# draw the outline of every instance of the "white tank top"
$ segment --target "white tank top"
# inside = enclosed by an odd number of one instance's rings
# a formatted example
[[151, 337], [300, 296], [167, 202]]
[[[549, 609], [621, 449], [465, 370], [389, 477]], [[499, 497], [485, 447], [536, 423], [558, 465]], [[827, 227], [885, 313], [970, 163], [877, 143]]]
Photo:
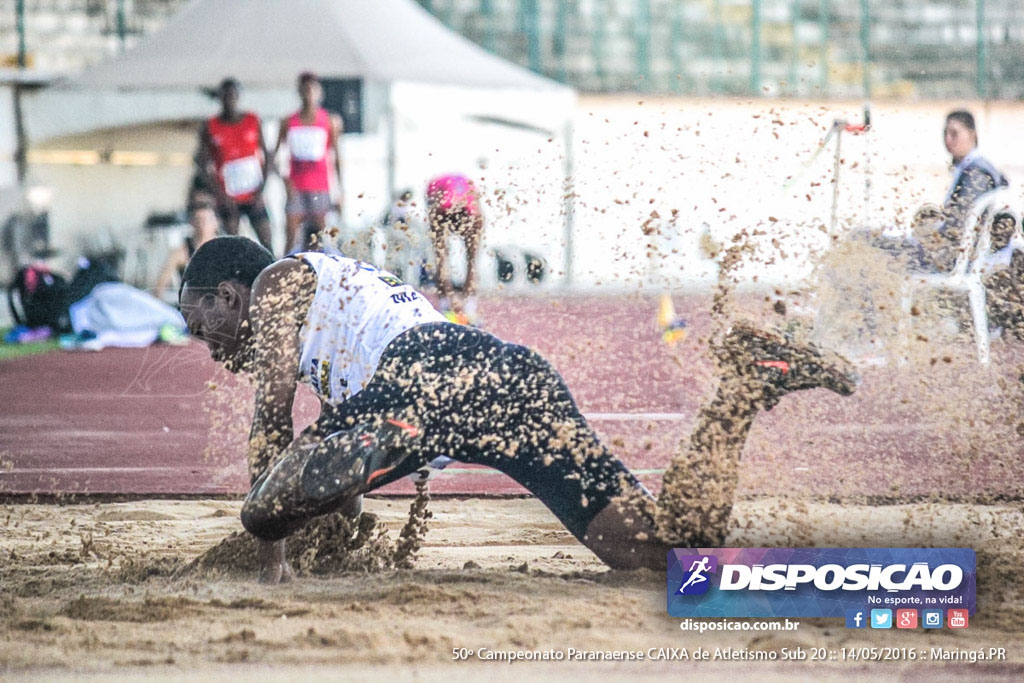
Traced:
[[317, 277], [316, 291], [305, 321], [300, 331], [301, 352], [299, 381], [306, 383], [326, 402], [340, 404], [361, 390], [371, 380], [385, 347], [400, 334], [416, 326], [446, 320], [420, 293], [394, 276], [371, 265], [341, 256], [312, 252], [295, 255], [315, 270]]

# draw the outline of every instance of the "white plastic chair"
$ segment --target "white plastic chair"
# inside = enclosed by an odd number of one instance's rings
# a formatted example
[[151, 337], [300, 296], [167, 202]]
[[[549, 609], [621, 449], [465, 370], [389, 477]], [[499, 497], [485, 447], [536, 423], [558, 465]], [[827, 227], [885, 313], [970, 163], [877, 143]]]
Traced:
[[[978, 360], [984, 366], [990, 362], [990, 348], [989, 329], [986, 306], [986, 293], [983, 283], [984, 267], [991, 248], [991, 226], [993, 217], [1005, 210], [1019, 216], [1019, 212], [1012, 210], [1010, 189], [1000, 188], [982, 195], [975, 203], [965, 223], [956, 261], [951, 271], [936, 273], [914, 273], [908, 276], [905, 282], [902, 297], [901, 337], [905, 343], [911, 338], [912, 311], [915, 294], [921, 289], [943, 290], [967, 294], [972, 320], [972, 325]], [[1018, 219], [1012, 242], [1024, 246], [1024, 236]]]

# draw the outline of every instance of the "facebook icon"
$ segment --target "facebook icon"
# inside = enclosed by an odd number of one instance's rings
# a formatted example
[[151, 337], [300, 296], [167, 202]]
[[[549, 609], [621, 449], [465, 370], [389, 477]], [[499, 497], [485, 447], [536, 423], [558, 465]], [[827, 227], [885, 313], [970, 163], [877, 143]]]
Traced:
[[846, 628], [866, 628], [866, 618], [864, 609], [856, 609], [854, 610], [846, 610], [845, 614], [846, 618]]

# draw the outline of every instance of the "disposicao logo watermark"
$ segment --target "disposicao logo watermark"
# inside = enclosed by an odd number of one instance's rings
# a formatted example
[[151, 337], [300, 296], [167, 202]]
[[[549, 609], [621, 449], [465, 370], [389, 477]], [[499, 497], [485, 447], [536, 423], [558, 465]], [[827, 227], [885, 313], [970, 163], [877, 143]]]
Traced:
[[712, 555], [691, 555], [678, 558], [681, 565], [688, 568], [677, 591], [679, 595], [698, 595], [706, 593], [711, 584], [709, 575], [714, 573], [718, 566], [718, 558]]
[[864, 627], [872, 610], [923, 609], [958, 609], [969, 615], [975, 611], [976, 561], [974, 550], [962, 548], [726, 548], [722, 549], [673, 549], [668, 556], [667, 583], [667, 608], [670, 615], [677, 617], [843, 617], [854, 628]]

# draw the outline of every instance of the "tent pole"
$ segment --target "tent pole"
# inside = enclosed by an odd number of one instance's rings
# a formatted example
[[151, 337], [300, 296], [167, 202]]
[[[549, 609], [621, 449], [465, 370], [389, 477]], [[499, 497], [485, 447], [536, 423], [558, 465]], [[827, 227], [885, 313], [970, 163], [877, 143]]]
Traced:
[[336, 149], [335, 151], [338, 157], [338, 169], [337, 188], [339, 207], [338, 220], [343, 231], [346, 224], [347, 200], [346, 202], [344, 177], [345, 173], [345, 163], [347, 159], [344, 153], [344, 125], [342, 121], [341, 128], [337, 137]]
[[19, 69], [24, 69], [27, 65], [26, 35], [25, 12], [25, 0], [17, 0], [15, 6], [16, 15], [17, 49], [17, 65]]
[[125, 0], [118, 0], [116, 7], [116, 26], [119, 43], [119, 48], [122, 53], [126, 48], [126, 36], [127, 30]]
[[387, 99], [386, 132], [386, 202], [389, 207], [395, 196], [396, 158], [396, 114], [392, 98], [391, 87], [389, 84]]
[[574, 175], [573, 140], [574, 131], [572, 118], [566, 122], [563, 134], [564, 140], [564, 175], [563, 192], [564, 214], [564, 283], [567, 287], [573, 285], [574, 275], [573, 269], [574, 253], [574, 200], [575, 194]]
[[16, 148], [14, 152], [17, 184], [23, 188], [26, 182], [28, 166], [27, 162], [28, 150], [27, 133], [26, 135], [23, 106], [23, 83], [19, 81], [14, 84], [12, 91]]
[[25, 0], [16, 0], [17, 57], [18, 78], [12, 89], [16, 146], [14, 157], [16, 168], [16, 175], [19, 186], [24, 189], [27, 173], [27, 136], [25, 131], [23, 105], [22, 99], [23, 91], [23, 78], [27, 63], [25, 8]]

